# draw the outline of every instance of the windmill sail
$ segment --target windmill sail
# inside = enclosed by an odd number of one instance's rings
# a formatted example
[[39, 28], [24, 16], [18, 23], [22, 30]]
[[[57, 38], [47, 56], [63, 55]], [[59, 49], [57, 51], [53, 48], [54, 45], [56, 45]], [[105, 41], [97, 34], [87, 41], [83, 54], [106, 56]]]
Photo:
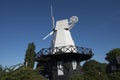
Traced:
[[53, 8], [51, 4], [51, 12], [52, 24], [52, 29], [54, 29], [55, 28], [54, 23], [54, 19], [53, 12]]
[[42, 39], [44, 40], [53, 34], [53, 31], [51, 32]]
[[[52, 24], [52, 31], [53, 29], [54, 31], [55, 26], [54, 25], [54, 19], [53, 12], [53, 8], [51, 4], [51, 12]], [[52, 32], [51, 32], [42, 39], [44, 40], [50, 36], [55, 32], [53, 31]]]

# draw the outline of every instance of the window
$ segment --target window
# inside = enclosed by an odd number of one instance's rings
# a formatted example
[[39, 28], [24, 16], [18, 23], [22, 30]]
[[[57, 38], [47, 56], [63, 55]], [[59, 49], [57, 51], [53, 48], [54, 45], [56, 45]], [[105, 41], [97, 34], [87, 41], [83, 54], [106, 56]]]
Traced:
[[64, 75], [64, 72], [62, 62], [58, 62], [57, 64], [58, 76], [63, 75]]
[[77, 62], [76, 61], [72, 61], [72, 64], [73, 70], [76, 70], [77, 66]]

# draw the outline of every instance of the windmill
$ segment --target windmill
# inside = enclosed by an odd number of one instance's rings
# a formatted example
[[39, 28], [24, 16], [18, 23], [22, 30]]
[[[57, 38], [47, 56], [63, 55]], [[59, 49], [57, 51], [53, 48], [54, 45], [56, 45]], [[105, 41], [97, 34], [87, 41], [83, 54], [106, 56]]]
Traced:
[[70, 31], [78, 21], [78, 17], [76, 16], [74, 16], [70, 17], [70, 20], [66, 19], [56, 21], [56, 25], [55, 23], [53, 14], [52, 7], [51, 8], [52, 25], [52, 31], [47, 35], [43, 38], [43, 40], [47, 39], [49, 36], [53, 36], [52, 41], [51, 47], [49, 48], [44, 48], [42, 49], [38, 52], [36, 58], [34, 59], [38, 62], [37, 67], [41, 67], [42, 65], [43, 69], [41, 71], [40, 69], [40, 74], [42, 75], [49, 80], [70, 80], [70, 78], [76, 74], [81, 74], [80, 65], [79, 65], [81, 61], [88, 60], [92, 57], [92, 52], [90, 48], [79, 47], [75, 45], [75, 44], [72, 38]]

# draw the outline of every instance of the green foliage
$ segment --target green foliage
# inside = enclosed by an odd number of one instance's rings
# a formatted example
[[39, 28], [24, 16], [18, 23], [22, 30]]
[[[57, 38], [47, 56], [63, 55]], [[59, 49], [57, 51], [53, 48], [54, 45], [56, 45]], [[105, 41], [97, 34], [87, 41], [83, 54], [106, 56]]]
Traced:
[[108, 78], [105, 72], [106, 70], [106, 66], [108, 65], [104, 63], [100, 63], [94, 60], [92, 60], [87, 62], [83, 65], [84, 73], [84, 79], [87, 80], [108, 80]]
[[86, 73], [93, 73], [97, 74], [99, 72], [105, 73], [105, 69], [107, 68], [104, 68], [108, 65], [104, 63], [100, 63], [94, 60], [91, 60], [87, 62], [83, 65], [83, 67]]
[[75, 76], [70, 79], [72, 80], [84, 80], [84, 76], [82, 75], [75, 75]]
[[85, 64], [83, 66], [83, 72], [84, 70], [83, 74], [74, 76], [71, 80], [109, 80], [106, 73], [105, 74], [107, 64], [103, 63], [100, 63], [94, 60], [89, 60], [91, 61], [85, 62]]
[[25, 59], [23, 60], [25, 60], [24, 65], [27, 67], [34, 68], [34, 64], [35, 60], [34, 62], [35, 54], [36, 54], [35, 51], [35, 46], [33, 42], [31, 43], [29, 43], [28, 48], [26, 51]]
[[116, 48], [110, 51], [105, 55], [107, 55], [105, 59], [110, 62], [114, 60], [116, 57], [117, 56], [119, 56], [120, 54], [120, 48]]
[[120, 72], [116, 72], [108, 74], [109, 80], [120, 80]]
[[32, 68], [21, 66], [23, 67], [21, 67], [18, 69], [12, 72], [7, 72], [3, 74], [2, 73], [2, 77], [0, 77], [0, 80], [42, 80], [42, 78], [39, 73], [35, 70], [31, 69]]
[[2, 65], [0, 65], [0, 73], [2, 70]]

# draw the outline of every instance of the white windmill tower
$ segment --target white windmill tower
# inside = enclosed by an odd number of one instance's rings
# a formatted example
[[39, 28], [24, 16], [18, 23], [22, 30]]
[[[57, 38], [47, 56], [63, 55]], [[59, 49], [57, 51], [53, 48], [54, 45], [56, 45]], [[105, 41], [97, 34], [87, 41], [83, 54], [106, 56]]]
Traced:
[[[47, 37], [48, 37], [52, 35], [53, 35], [53, 38], [51, 48], [59, 48], [63, 46], [69, 46], [70, 45], [75, 47], [75, 45], [71, 35], [70, 31], [74, 25], [74, 24], [78, 22], [78, 17], [77, 16], [73, 16], [69, 19], [71, 20], [69, 22], [68, 19], [64, 19], [62, 20], [56, 21], [56, 25], [54, 28], [54, 18], [52, 15], [53, 27], [53, 31], [48, 34], [48, 35], [43, 38], [44, 41]], [[54, 49], [53, 54], [56, 52]]]

